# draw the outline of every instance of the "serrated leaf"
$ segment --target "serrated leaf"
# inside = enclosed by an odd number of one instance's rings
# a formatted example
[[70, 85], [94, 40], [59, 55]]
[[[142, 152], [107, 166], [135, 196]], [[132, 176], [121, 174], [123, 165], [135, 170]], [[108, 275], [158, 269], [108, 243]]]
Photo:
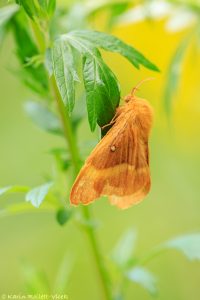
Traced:
[[137, 236], [137, 235], [135, 231], [136, 230], [130, 229], [124, 233], [113, 250], [111, 256], [114, 262], [119, 266], [124, 268], [125, 267], [126, 267], [128, 262], [133, 258], [135, 245]]
[[111, 119], [119, 102], [120, 97], [119, 86], [116, 77], [104, 62], [98, 49], [91, 47], [87, 42], [77, 43], [73, 41], [69, 40], [73, 45], [83, 56], [83, 73], [84, 83], [86, 91], [86, 96], [88, 115], [90, 126], [92, 131], [94, 130], [97, 122], [101, 126], [107, 124]]
[[93, 132], [96, 126], [96, 122], [101, 126], [108, 123], [112, 118], [119, 103], [120, 97], [119, 85], [115, 76], [102, 59], [100, 53], [97, 49], [90, 50], [90, 52], [85, 53], [83, 57], [83, 75], [86, 94], [88, 116], [90, 127]]
[[87, 55], [87, 57], [85, 54], [83, 61], [83, 69], [84, 83], [86, 91], [86, 100], [87, 106], [88, 118], [91, 130], [92, 131], [94, 131], [96, 126], [97, 119], [96, 102], [101, 100], [100, 90], [99, 92], [100, 88], [103, 84], [100, 80], [98, 72], [96, 72], [96, 68], [95, 61], [91, 56]]
[[83, 40], [85, 39], [92, 43], [95, 47], [99, 48], [99, 47], [107, 51], [115, 52], [120, 54], [126, 58], [137, 68], [139, 68], [141, 64], [142, 65], [147, 68], [154, 71], [159, 71], [158, 67], [154, 64], [144, 57], [144, 55], [137, 50], [131, 46], [125, 43], [121, 40], [114, 36], [106, 33], [96, 31], [88, 30], [77, 30], [70, 33], [70, 36]]
[[53, 47], [52, 52], [53, 70], [57, 85], [63, 101], [69, 112], [73, 111], [75, 99], [75, 81], [79, 81], [78, 75], [76, 71], [75, 63], [74, 62], [73, 51], [72, 47], [67, 43], [66, 42], [62, 35], [61, 37], [56, 40]]
[[34, 188], [27, 193], [25, 199], [27, 202], [31, 202], [33, 206], [37, 207], [38, 208], [44, 200], [53, 184], [52, 182], [39, 186]]
[[193, 233], [195, 234], [190, 234], [178, 237], [173, 239], [169, 241], [164, 244], [164, 247], [177, 250], [183, 253], [188, 259], [193, 260], [200, 260], [200, 233]]
[[8, 193], [16, 193], [27, 192], [29, 189], [29, 187], [25, 186], [20, 186], [15, 185], [11, 186], [7, 186], [2, 188], [0, 188], [0, 196]]
[[67, 210], [67, 209], [62, 208], [58, 210], [56, 214], [56, 217], [57, 221], [61, 226], [67, 223], [70, 219], [72, 215], [72, 211], [71, 210]]
[[[132, 62], [137, 68], [141, 64], [151, 69], [158, 70], [156, 66], [146, 59], [143, 55], [133, 48], [115, 37], [110, 35], [95, 31], [85, 30], [81, 30], [77, 31], [73, 31], [67, 34], [62, 35], [58, 40], [58, 49], [56, 49], [56, 42], [54, 48], [55, 57], [54, 58], [54, 73], [57, 80], [57, 84], [64, 102], [68, 102], [68, 93], [72, 100], [72, 109], [74, 102], [74, 82], [72, 72], [70, 72], [70, 68], [64, 60], [65, 56], [63, 55], [62, 46], [75, 48], [78, 53], [83, 56], [83, 76], [86, 93], [86, 97], [89, 123], [92, 131], [95, 129], [96, 123], [101, 127], [106, 124], [108, 124], [114, 115], [120, 99], [119, 85], [115, 76], [103, 60], [99, 51], [98, 47], [102, 48], [106, 50], [120, 53]], [[72, 68], [73, 71], [76, 68]]]
[[127, 278], [132, 281], [140, 285], [150, 293], [150, 294], [155, 295], [157, 292], [156, 281], [157, 281], [154, 275], [145, 268], [141, 267], [136, 267], [131, 270], [129, 270], [126, 274]]
[[181, 72], [183, 64], [183, 60], [187, 47], [189, 46], [190, 36], [188, 36], [182, 40], [175, 52], [174, 56], [173, 56], [168, 70], [167, 79], [166, 85], [164, 93], [164, 106], [165, 112], [169, 115], [171, 111], [172, 105], [173, 96], [176, 91], [178, 87], [181, 75]]
[[48, 132], [61, 135], [62, 133], [62, 128], [60, 122], [60, 121], [56, 115], [51, 111], [47, 108], [49, 107], [43, 105], [43, 104], [36, 102], [27, 102], [25, 105], [25, 109], [27, 113], [33, 122], [40, 128]]

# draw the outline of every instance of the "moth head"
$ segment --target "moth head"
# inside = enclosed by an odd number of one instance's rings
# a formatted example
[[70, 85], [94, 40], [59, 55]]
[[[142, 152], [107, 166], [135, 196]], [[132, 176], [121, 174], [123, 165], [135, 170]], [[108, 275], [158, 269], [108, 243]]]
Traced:
[[131, 92], [129, 95], [128, 93], [128, 95], [124, 97], [124, 101], [127, 103], [132, 100], [134, 100], [135, 96], [134, 98], [134, 94], [133, 96]]
[[139, 89], [138, 89], [140, 85], [142, 85], [144, 82], [155, 79], [153, 78], [147, 78], [139, 82], [136, 86], [132, 88], [131, 93], [124, 97], [124, 101], [127, 103], [132, 100], [135, 100], [136, 99], [135, 94]]

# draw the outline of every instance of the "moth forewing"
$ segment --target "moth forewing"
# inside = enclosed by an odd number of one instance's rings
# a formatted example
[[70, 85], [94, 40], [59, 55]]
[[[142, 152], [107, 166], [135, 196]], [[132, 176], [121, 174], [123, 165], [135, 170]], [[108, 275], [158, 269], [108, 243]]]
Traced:
[[117, 110], [114, 124], [111, 128], [90, 154], [76, 179], [71, 191], [70, 198], [71, 204], [76, 205], [81, 204], [88, 204], [103, 195], [108, 196], [111, 203], [121, 208], [127, 208], [134, 204], [139, 203], [146, 195], [150, 189], [149, 151], [148, 146], [148, 139], [152, 123], [152, 109], [146, 100], [140, 99], [133, 95], [129, 95], [125, 98], [127, 103], [121, 106]]

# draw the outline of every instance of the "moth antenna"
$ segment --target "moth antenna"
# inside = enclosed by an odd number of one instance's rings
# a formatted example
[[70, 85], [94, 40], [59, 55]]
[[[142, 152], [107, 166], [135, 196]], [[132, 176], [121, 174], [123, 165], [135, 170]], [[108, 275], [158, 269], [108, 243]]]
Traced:
[[156, 79], [152, 77], [150, 77], [145, 79], [144, 79], [139, 82], [132, 90], [131, 92], [131, 96], [134, 96], [135, 92], [139, 90], [138, 87], [139, 87], [144, 83], [147, 81]]

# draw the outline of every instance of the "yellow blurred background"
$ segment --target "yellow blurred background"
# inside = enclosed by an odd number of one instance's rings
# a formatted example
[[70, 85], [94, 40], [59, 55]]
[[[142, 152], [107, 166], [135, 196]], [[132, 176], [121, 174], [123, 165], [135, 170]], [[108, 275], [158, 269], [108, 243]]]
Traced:
[[[168, 32], [165, 27], [166, 19], [142, 21], [132, 24], [117, 24], [112, 30], [113, 34], [137, 48], [160, 68], [161, 73], [154, 73], [143, 68], [139, 71], [133, 68], [131, 64], [116, 54], [103, 53], [105, 60], [117, 76], [120, 82], [123, 96], [142, 79], [154, 76], [154, 80], [148, 82], [141, 86], [138, 96], [146, 98], [153, 106], [155, 113], [154, 126], [150, 141], [151, 155], [152, 188], [148, 197], [140, 204], [122, 212], [109, 204], [105, 198], [92, 204], [95, 217], [101, 221], [98, 233], [103, 251], [108, 256], [113, 246], [126, 228], [136, 228], [138, 235], [136, 252], [139, 254], [168, 239], [180, 234], [195, 232], [200, 229], [200, 138], [200, 90], [199, 86], [200, 70], [200, 59], [199, 50], [195, 40], [191, 41], [185, 56], [178, 89], [173, 98], [173, 107], [171, 116], [169, 121], [163, 107], [163, 96], [167, 77], [168, 67], [176, 49], [182, 39], [189, 31], [191, 27], [175, 32]], [[67, 253], [75, 261], [68, 289], [69, 300], [101, 300], [92, 264], [88, 264], [88, 247], [81, 232], [70, 222], [65, 226], [61, 227], [56, 223], [54, 213], [43, 213], [39, 208], [37, 212], [0, 217], [0, 293], [21, 293], [23, 286], [23, 275], [21, 269], [21, 261], [25, 259], [44, 271], [52, 284], [60, 262]], [[63, 146], [60, 138], [43, 132], [34, 126], [25, 113], [23, 107], [24, 100], [31, 100], [34, 96], [20, 82], [13, 72], [17, 66], [13, 38], [9, 35], [1, 49], [0, 56], [0, 87], [1, 91], [0, 130], [1, 143], [0, 152], [0, 186], [19, 184], [35, 186], [40, 184], [45, 176], [52, 171], [53, 165], [52, 158], [47, 152], [50, 147]], [[148, 268], [159, 277], [159, 300], [200, 300], [200, 272], [199, 263], [188, 262], [185, 257], [174, 251], [169, 251], [157, 257], [148, 264]], [[151, 298], [145, 290], [135, 284], [130, 284], [127, 300], [137, 299], [146, 300]], [[79, 130], [79, 139], [84, 140], [93, 136], [90, 132], [87, 120], [84, 120]], [[16, 198], [13, 194], [1, 199], [2, 206]], [[95, 23], [95, 29], [102, 30], [104, 17], [99, 18]]]

